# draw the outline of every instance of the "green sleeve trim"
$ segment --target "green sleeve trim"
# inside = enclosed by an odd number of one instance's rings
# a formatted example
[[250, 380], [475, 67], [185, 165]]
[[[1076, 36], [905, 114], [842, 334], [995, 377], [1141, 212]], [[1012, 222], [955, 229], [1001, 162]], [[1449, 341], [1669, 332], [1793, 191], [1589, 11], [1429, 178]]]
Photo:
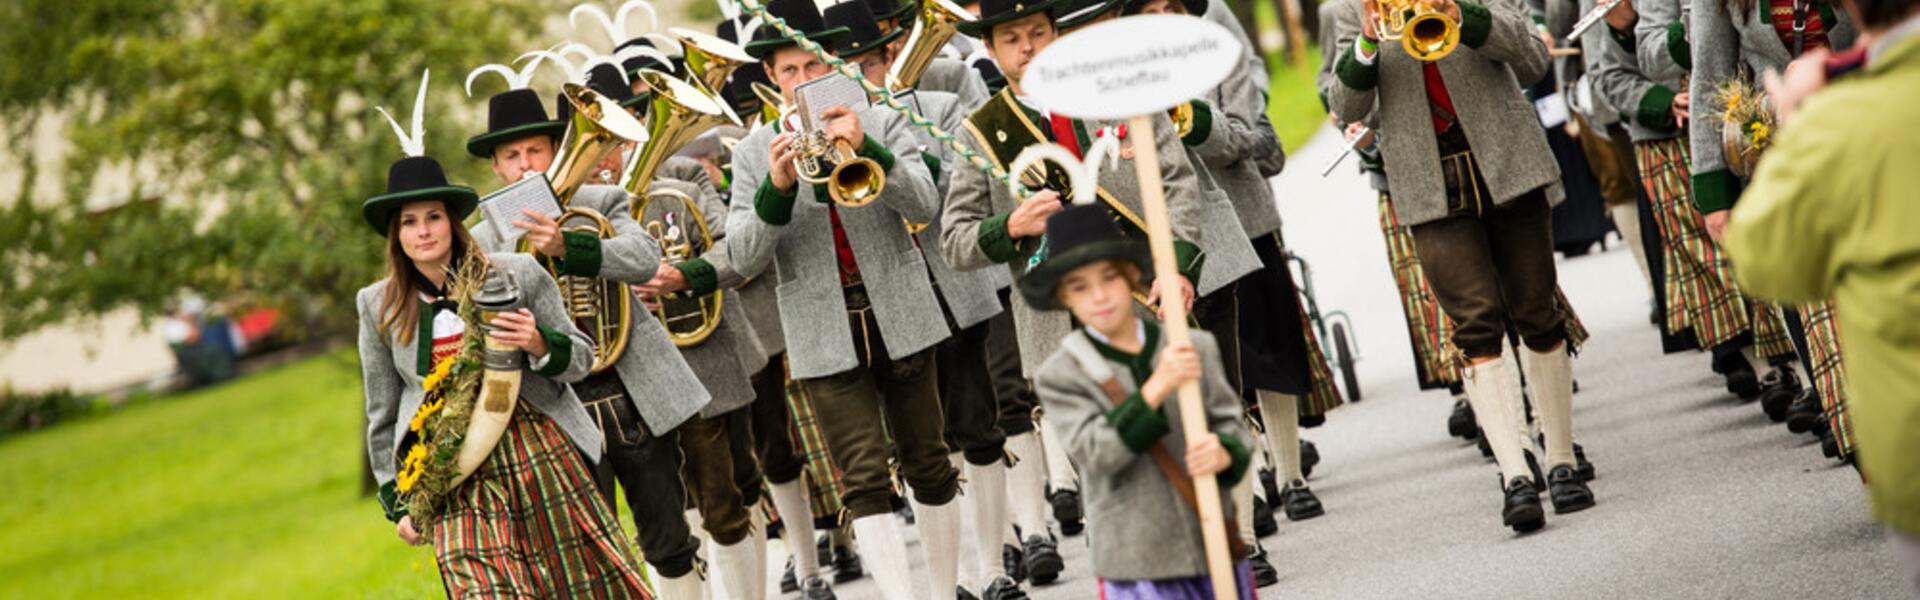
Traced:
[[1733, 208], [1742, 188], [1739, 178], [1730, 171], [1723, 169], [1702, 173], [1697, 172], [1692, 175], [1693, 199], [1697, 210], [1703, 215]]
[[981, 251], [988, 259], [997, 263], [1009, 262], [1017, 258], [1017, 247], [1007, 227], [1011, 212], [990, 216], [980, 223], [977, 235], [977, 243]]
[[1825, 2], [1815, 2], [1814, 4], [1822, 20], [1824, 28], [1830, 33], [1834, 27], [1838, 24], [1832, 6], [1833, 2], [1829, 1]]
[[882, 171], [891, 171], [895, 162], [895, 156], [889, 149], [869, 135], [868, 135], [856, 153], [860, 156], [874, 160], [881, 167]]
[[1670, 58], [1682, 69], [1690, 72], [1692, 70], [1690, 44], [1686, 36], [1686, 24], [1676, 20], [1667, 27], [1666, 38], [1666, 45]]
[[1231, 462], [1227, 470], [1221, 473], [1217, 482], [1224, 487], [1232, 487], [1242, 480], [1246, 473], [1251, 462], [1252, 454], [1248, 447], [1236, 436], [1216, 433], [1222, 445], [1231, 457]]
[[711, 263], [703, 258], [697, 257], [680, 263], [674, 266], [685, 276], [688, 287], [684, 294], [690, 297], [702, 297], [712, 294], [717, 290], [718, 282], [717, 272]]
[[396, 523], [409, 514], [405, 505], [399, 501], [396, 483], [391, 481], [379, 486], [377, 498], [386, 519]]
[[540, 368], [535, 370], [535, 374], [547, 377], [554, 377], [566, 371], [571, 364], [572, 339], [560, 331], [541, 325], [536, 327], [548, 345], [548, 354], [546, 364]]
[[1340, 56], [1336, 65], [1335, 70], [1339, 80], [1349, 88], [1360, 91], [1373, 90], [1377, 85], [1379, 73], [1377, 54], [1373, 64], [1361, 64], [1354, 54], [1359, 51], [1357, 42]]
[[1665, 86], [1655, 85], [1647, 89], [1641, 97], [1636, 110], [1635, 121], [1644, 127], [1666, 131], [1675, 129], [1676, 125], [1671, 110], [1677, 93]]
[[1485, 5], [1469, 2], [1456, 2], [1461, 15], [1460, 32], [1460, 43], [1474, 49], [1479, 49], [1485, 44], [1491, 33], [1492, 25], [1492, 16], [1490, 11]]
[[588, 277], [598, 277], [602, 264], [601, 239], [595, 234], [582, 231], [565, 231], [563, 235], [564, 255], [555, 261], [559, 274]]
[[1607, 30], [1612, 40], [1626, 53], [1630, 55], [1636, 54], [1637, 40], [1632, 31], [1621, 31], [1608, 25]]
[[424, 378], [430, 371], [432, 367], [433, 326], [434, 310], [431, 306], [423, 305], [419, 307], [419, 323], [415, 334], [417, 375]]
[[1185, 240], [1175, 240], [1173, 244], [1179, 273], [1187, 278], [1190, 283], [1197, 286], [1199, 283], [1201, 270], [1204, 265], [1205, 258], [1204, 254], [1198, 246]]
[[1192, 119], [1190, 131], [1182, 139], [1183, 144], [1190, 147], [1204, 144], [1210, 136], [1212, 118], [1211, 109], [1206, 102], [1197, 99], [1190, 102], [1192, 109]]
[[793, 206], [797, 196], [797, 184], [793, 190], [783, 192], [775, 188], [770, 176], [762, 182], [757, 191], [754, 200], [755, 213], [764, 222], [771, 225], [785, 225], [791, 222]]
[[1148, 407], [1140, 393], [1136, 391], [1120, 404], [1108, 412], [1106, 416], [1109, 424], [1115, 428], [1124, 445], [1137, 454], [1148, 451], [1163, 437], [1171, 431], [1169, 421], [1162, 412]]
[[930, 152], [922, 152], [921, 155], [923, 161], [927, 166], [931, 176], [934, 181], [938, 182], [940, 177], [942, 164], [940, 159], [934, 154]]

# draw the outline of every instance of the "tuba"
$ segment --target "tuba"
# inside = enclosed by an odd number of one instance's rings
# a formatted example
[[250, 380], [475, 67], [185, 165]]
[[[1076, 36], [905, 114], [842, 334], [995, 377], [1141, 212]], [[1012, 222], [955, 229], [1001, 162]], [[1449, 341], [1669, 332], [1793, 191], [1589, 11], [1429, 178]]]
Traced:
[[914, 19], [914, 25], [899, 55], [890, 67], [885, 82], [888, 89], [897, 92], [916, 88], [919, 80], [933, 59], [937, 57], [949, 39], [957, 33], [956, 24], [975, 20], [970, 12], [949, 0], [924, 0]]
[[[674, 264], [700, 256], [712, 247], [714, 238], [695, 200], [684, 193], [671, 189], [660, 189], [643, 194], [633, 210], [649, 235], [658, 241], [662, 249], [663, 263]], [[660, 321], [677, 347], [693, 347], [707, 339], [719, 326], [722, 314], [724, 294], [714, 293], [698, 297], [676, 294], [661, 297], [651, 310]]]
[[[643, 69], [638, 74], [653, 93], [649, 103], [649, 118], [645, 128], [647, 134], [642, 145], [628, 160], [621, 185], [633, 196], [644, 196], [659, 166], [671, 155], [703, 133], [721, 124], [737, 122], [717, 98], [695, 85], [655, 70]], [[635, 211], [636, 221], [641, 216]]]
[[877, 199], [886, 186], [885, 174], [876, 161], [856, 155], [851, 144], [845, 140], [829, 140], [826, 131], [812, 122], [806, 102], [803, 97], [796, 107], [804, 126], [795, 143], [800, 156], [794, 159], [797, 177], [803, 182], [813, 185], [825, 185], [833, 202], [848, 209], [862, 207]]
[[1435, 10], [1424, 0], [1363, 0], [1376, 3], [1376, 23], [1383, 41], [1399, 40], [1408, 55], [1422, 62], [1435, 62], [1449, 54], [1458, 46], [1460, 33], [1459, 24], [1449, 17]]

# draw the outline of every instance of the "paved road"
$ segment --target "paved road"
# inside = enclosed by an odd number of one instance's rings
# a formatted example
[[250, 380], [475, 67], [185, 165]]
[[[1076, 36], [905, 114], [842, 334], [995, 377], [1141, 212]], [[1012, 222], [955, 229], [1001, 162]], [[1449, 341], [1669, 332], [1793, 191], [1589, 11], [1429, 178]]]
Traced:
[[[1325, 134], [1294, 154], [1287, 173], [1278, 182], [1289, 245], [1313, 264], [1322, 310], [1344, 310], [1353, 316], [1364, 358], [1360, 368], [1366, 400], [1334, 412], [1327, 425], [1307, 432], [1325, 457], [1311, 482], [1328, 509], [1321, 519], [1282, 525], [1278, 534], [1263, 540], [1283, 574], [1281, 584], [1261, 590], [1261, 598], [1904, 598], [1878, 528], [1870, 519], [1853, 470], [1824, 459], [1809, 439], [1768, 423], [1757, 407], [1726, 396], [1701, 354], [1660, 355], [1656, 332], [1646, 321], [1648, 291], [1624, 248], [1561, 262], [1561, 284], [1595, 336], [1577, 360], [1576, 432], [1600, 471], [1594, 487], [1600, 506], [1571, 516], [1549, 516], [1547, 529], [1520, 537], [1500, 525], [1495, 470], [1472, 446], [1448, 437], [1443, 424], [1451, 404], [1444, 392], [1416, 392], [1404, 329], [1378, 233], [1375, 208], [1361, 179], [1345, 170], [1324, 181], [1316, 173], [1335, 146]], [[1037, 600], [1096, 598], [1082, 538], [1066, 538], [1062, 545], [1070, 567], [1063, 583], [1029, 590]], [[842, 598], [879, 598], [869, 579], [838, 587]]]

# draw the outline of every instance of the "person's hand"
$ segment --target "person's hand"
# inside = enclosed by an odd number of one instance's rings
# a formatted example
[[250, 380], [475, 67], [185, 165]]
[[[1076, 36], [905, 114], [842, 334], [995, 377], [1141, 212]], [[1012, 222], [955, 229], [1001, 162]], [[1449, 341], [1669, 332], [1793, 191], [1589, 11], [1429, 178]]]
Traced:
[[1725, 209], [1704, 214], [1705, 227], [1711, 239], [1717, 243], [1724, 243], [1725, 232], [1730, 218], [1730, 211]]
[[845, 141], [853, 147], [858, 149], [864, 142], [865, 136], [863, 128], [856, 113], [846, 106], [836, 106], [825, 110], [821, 114], [822, 118], [826, 120], [826, 130], [830, 142], [837, 141]]
[[1637, 13], [1632, 4], [1632, 0], [1621, 0], [1605, 13], [1604, 19], [1610, 28], [1623, 33], [1631, 33], [1637, 20]]
[[1363, 18], [1361, 22], [1361, 35], [1368, 40], [1378, 42], [1382, 36], [1378, 28], [1379, 20], [1378, 6], [1374, 0], [1362, 0], [1360, 3], [1363, 9]]
[[629, 286], [631, 291], [637, 295], [644, 308], [648, 311], [653, 311], [657, 310], [661, 307], [661, 303], [657, 295], [650, 293], [644, 284], [633, 284]]
[[564, 256], [564, 238], [555, 220], [533, 209], [523, 209], [524, 219], [517, 218], [511, 224], [526, 230], [526, 239], [530, 246], [541, 254], [551, 257], [559, 258]]
[[1359, 122], [1354, 122], [1348, 124], [1344, 132], [1345, 139], [1355, 147], [1364, 147], [1372, 143], [1374, 132], [1363, 123]]
[[1047, 218], [1065, 208], [1056, 190], [1044, 189], [1026, 198], [1013, 212], [1008, 219], [1008, 235], [1015, 239], [1038, 236], [1045, 233]]
[[697, 159], [709, 178], [709, 181], [718, 186], [722, 186], [725, 181], [724, 172], [715, 162], [712, 158], [702, 156]]
[[547, 356], [548, 349], [545, 339], [538, 330], [534, 316], [528, 309], [523, 308], [510, 312], [498, 313], [490, 323], [495, 329], [489, 333], [489, 337], [497, 343], [520, 348], [535, 358]]
[[1224, 471], [1231, 466], [1232, 457], [1221, 443], [1218, 435], [1208, 434], [1189, 442], [1186, 455], [1187, 468], [1191, 476], [1196, 477], [1211, 475]]
[[[1183, 305], [1190, 313], [1196, 297], [1195, 291], [1190, 281], [1183, 275], [1175, 275], [1174, 277], [1182, 292]], [[1161, 307], [1159, 313], [1162, 318], [1166, 318], [1165, 308], [1161, 302], [1159, 284], [1154, 284], [1148, 291], [1147, 300], [1148, 304]]]
[[1826, 86], [1825, 64], [1832, 53], [1825, 47], [1810, 50], [1788, 64], [1783, 75], [1768, 71], [1763, 74], [1763, 86], [1776, 111], [1778, 126], [1784, 127], [1797, 111], [1799, 105], [1808, 97]]
[[800, 155], [800, 148], [796, 147], [797, 136], [792, 132], [778, 134], [770, 141], [768, 154], [770, 158], [769, 178], [775, 188], [784, 193], [791, 193], [797, 180], [797, 174], [793, 163]]
[[415, 529], [410, 515], [408, 516], [403, 516], [396, 525], [396, 534], [404, 542], [411, 546], [419, 546], [425, 541], [423, 536]]
[[1684, 91], [1679, 93], [1674, 97], [1671, 110], [1677, 128], [1685, 128], [1690, 117], [1690, 93]]
[[1199, 380], [1203, 371], [1198, 352], [1190, 341], [1183, 342], [1171, 342], [1159, 351], [1158, 364], [1146, 382], [1140, 388], [1141, 395], [1149, 407], [1157, 409], [1163, 405], [1165, 399], [1185, 383]]
[[1448, 17], [1455, 23], [1460, 23], [1462, 18], [1459, 6], [1454, 0], [1425, 0], [1428, 7], [1432, 10]]
[[645, 283], [632, 286], [632, 289], [643, 297], [656, 296], [662, 296], [687, 289], [688, 283], [683, 272], [673, 265], [662, 265], [651, 279]]

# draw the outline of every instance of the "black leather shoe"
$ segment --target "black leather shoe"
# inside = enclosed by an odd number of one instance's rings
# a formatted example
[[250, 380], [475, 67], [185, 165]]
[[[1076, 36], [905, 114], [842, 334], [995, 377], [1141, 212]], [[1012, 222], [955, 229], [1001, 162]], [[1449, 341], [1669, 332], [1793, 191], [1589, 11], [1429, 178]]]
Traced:
[[1478, 434], [1477, 426], [1474, 413], [1470, 404], [1464, 397], [1456, 398], [1455, 405], [1447, 423], [1449, 435], [1467, 440], [1471, 440], [1476, 438]]
[[1476, 436], [1477, 442], [1477, 446], [1484, 459], [1493, 459], [1493, 452], [1484, 434], [1484, 430], [1479, 430]]
[[1028, 579], [1035, 585], [1045, 585], [1056, 581], [1064, 568], [1064, 560], [1058, 552], [1055, 542], [1043, 535], [1030, 535], [1022, 545], [1023, 565]]
[[974, 594], [963, 586], [956, 586], [956, 600], [979, 600], [979, 597]]
[[1787, 412], [1786, 423], [1789, 430], [1794, 433], [1808, 433], [1813, 431], [1824, 411], [1816, 394], [1810, 393], [1804, 393], [1791, 404]]
[[1739, 365], [1725, 373], [1726, 389], [1743, 400], [1756, 398], [1760, 393], [1761, 389], [1758, 377], [1748, 365]]
[[1302, 472], [1302, 476], [1310, 478], [1315, 466], [1321, 461], [1321, 457], [1316, 445], [1307, 440], [1302, 439], [1300, 443], [1300, 451]]
[[1263, 538], [1276, 534], [1278, 529], [1277, 523], [1270, 507], [1260, 496], [1254, 496], [1252, 504], [1252, 520], [1256, 537]]
[[1763, 411], [1777, 423], [1785, 419], [1786, 409], [1803, 388], [1791, 369], [1773, 368], [1761, 381], [1760, 405]]
[[1325, 415], [1303, 415], [1299, 418], [1298, 423], [1301, 428], [1314, 428], [1323, 425], [1326, 421]]
[[1068, 489], [1052, 491], [1049, 495], [1049, 501], [1053, 510], [1055, 519], [1060, 524], [1062, 533], [1070, 536], [1079, 534], [1084, 529], [1082, 506], [1077, 490]]
[[786, 564], [783, 577], [780, 582], [780, 589], [783, 594], [790, 594], [799, 591], [800, 586], [796, 576], [793, 560], [789, 558]]
[[864, 569], [861, 560], [856, 552], [849, 548], [834, 548], [832, 564], [834, 568], [833, 583], [846, 583], [864, 577]]
[[1027, 600], [1028, 596], [1014, 581], [1007, 577], [1002, 576], [994, 578], [983, 590], [979, 600]]
[[1528, 469], [1532, 475], [1532, 479], [1536, 492], [1543, 492], [1547, 491], [1539, 462], [1532, 450], [1523, 450]]
[[1553, 468], [1548, 477], [1550, 498], [1556, 514], [1563, 514], [1575, 512], [1593, 507], [1595, 502], [1592, 492], [1585, 482], [1581, 480], [1574, 469], [1567, 465], [1560, 465]]
[[806, 581], [801, 587], [803, 600], [837, 600], [837, 596], [824, 579], [816, 576]]
[[1275, 469], [1268, 468], [1259, 470], [1260, 483], [1263, 487], [1264, 498], [1274, 499], [1279, 497], [1280, 489], [1277, 482], [1277, 477]]
[[1019, 548], [1011, 544], [1003, 544], [1002, 549], [1003, 568], [1009, 577], [1016, 583], [1024, 582], [1027, 576], [1024, 566], [1024, 558]]
[[1257, 588], [1264, 588], [1277, 584], [1279, 580], [1279, 574], [1268, 558], [1267, 553], [1262, 546], [1255, 544], [1254, 549], [1248, 558]]
[[1576, 473], [1583, 482], [1589, 482], [1596, 478], [1596, 470], [1593, 464], [1588, 460], [1583, 446], [1575, 442], [1572, 446], [1575, 459], [1575, 467]]
[[1282, 492], [1280, 498], [1281, 505], [1288, 519], [1292, 521], [1300, 521], [1320, 516], [1324, 513], [1323, 506], [1303, 480], [1296, 480], [1289, 483]]
[[1544, 511], [1541, 506], [1538, 493], [1533, 482], [1525, 477], [1519, 477], [1508, 483], [1504, 491], [1503, 523], [1517, 532], [1528, 532], [1537, 530], [1544, 526]]
[[1820, 440], [1821, 451], [1824, 457], [1831, 459], [1841, 459], [1838, 445], [1829, 428], [1815, 432]]

